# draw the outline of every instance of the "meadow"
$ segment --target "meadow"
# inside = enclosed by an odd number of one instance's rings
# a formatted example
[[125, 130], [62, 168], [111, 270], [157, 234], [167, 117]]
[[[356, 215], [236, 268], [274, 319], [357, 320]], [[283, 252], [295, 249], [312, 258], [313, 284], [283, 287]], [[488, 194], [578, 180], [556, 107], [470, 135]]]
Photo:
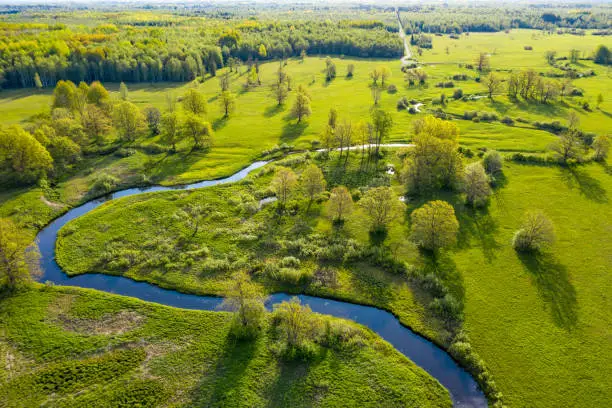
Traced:
[[230, 335], [231, 314], [226, 312], [205, 312], [180, 310], [90, 290], [46, 287], [39, 284], [1, 299], [0, 314], [3, 323], [0, 339], [2, 370], [0, 374], [0, 395], [5, 407], [49, 405], [61, 407], [206, 406], [240, 407], [323, 406], [366, 406], [451, 407], [448, 393], [440, 384], [367, 329], [348, 322], [334, 321], [349, 326], [360, 339], [355, 346], [341, 349], [321, 347], [312, 361], [285, 361], [274, 352], [275, 334], [268, 329], [255, 341], [239, 342]]
[[[280, 109], [270, 94], [269, 85], [279, 62], [260, 64], [263, 85], [244, 91], [245, 74], [232, 74], [232, 90], [237, 96], [236, 112], [224, 119], [218, 104], [219, 85], [216, 78], [206, 78], [203, 83], [129, 85], [129, 100], [142, 108], [151, 105], [164, 110], [168, 93], [180, 98], [189, 87], [196, 87], [208, 97], [208, 119], [216, 130], [212, 149], [193, 153], [183, 144], [175, 154], [151, 153], [139, 148], [131, 157], [104, 156], [86, 159], [55, 185], [0, 191], [0, 215], [13, 218], [30, 236], [66, 209], [92, 197], [89, 190], [97, 174], [103, 171], [121, 179], [117, 189], [144, 183], [179, 184], [229, 175], [262, 157], [266, 151], [283, 144], [295, 150], [310, 149], [322, 140], [330, 108], [337, 108], [340, 120], [368, 121], [372, 104], [370, 71], [382, 65], [389, 67], [397, 92], [383, 92], [380, 107], [391, 114], [394, 124], [386, 142], [411, 142], [413, 120], [441, 108], [460, 128], [459, 146], [475, 154], [486, 149], [497, 149], [508, 158], [490, 204], [483, 210], [468, 209], [460, 193], [440, 192], [426, 198], [443, 198], [453, 205], [460, 223], [459, 243], [434, 265], [463, 305], [464, 327], [474, 349], [485, 361], [509, 407], [605, 407], [612, 401], [607, 373], [611, 370], [609, 279], [612, 225], [610, 163], [606, 162], [563, 166], [555, 164], [522, 164], [508, 159], [517, 151], [547, 158], [549, 145], [559, 139], [557, 134], [536, 128], [534, 122], [566, 121], [571, 111], [578, 115], [581, 130], [604, 136], [612, 130], [612, 76], [610, 68], [582, 59], [575, 66], [581, 71], [593, 70], [595, 75], [572, 81], [585, 94], [581, 97], [564, 97], [550, 104], [512, 101], [502, 93], [489, 98], [453, 100], [450, 96], [457, 87], [467, 95], [485, 95], [478, 71], [466, 68], [482, 52], [490, 54], [491, 68], [506, 80], [510, 70], [531, 68], [542, 73], [560, 73], [546, 62], [544, 52], [554, 49], [560, 58], [577, 48], [584, 58], [610, 37], [549, 34], [533, 30], [512, 30], [508, 33], [473, 33], [456, 38], [433, 36], [433, 48], [417, 57], [429, 76], [426, 86], [407, 87], [398, 61], [333, 57], [339, 75], [331, 81], [324, 80], [325, 55], [289, 60], [286, 68], [295, 85], [305, 84], [312, 97], [312, 116], [299, 125], [289, 113], [294, 96]], [[307, 214], [301, 206], [297, 215], [278, 218], [273, 204], [252, 213], [241, 210], [269, 195], [270, 169], [251, 176], [247, 182], [197, 191], [149, 194], [113, 201], [65, 226], [57, 244], [58, 263], [70, 274], [97, 272], [119, 274], [187, 292], [206, 294], [225, 294], [235, 272], [256, 259], [262, 270], [254, 278], [264, 290], [308, 293], [374, 305], [394, 312], [405, 325], [446, 347], [450, 331], [427, 307], [429, 296], [404, 276], [395, 274], [364, 260], [342, 264], [304, 259], [299, 263], [279, 268], [295, 270], [265, 274], [265, 266], [295, 255], [274, 245], [297, 236], [335, 236], [365, 246], [373, 244], [362, 211], [358, 209], [339, 232], [329, 220], [324, 203], [316, 202]], [[160, 390], [160, 399], [174, 386], [183, 391], [195, 386], [204, 375], [192, 361], [205, 358], [215, 376], [201, 383], [201, 398], [220, 398], [231, 391], [249, 395], [254, 404], [277, 406], [296, 403], [299, 396], [327, 389], [322, 406], [341, 406], [344, 397], [371, 406], [373, 394], [353, 395], [354, 390], [374, 377], [378, 387], [393, 387], [390, 393], [403, 405], [423, 406], [406, 396], [413, 392], [435, 395], [431, 407], [449, 404], [436, 385], [394, 352], [363, 351], [358, 359], [330, 353], [315, 367], [286, 367], [275, 361], [265, 373], [266, 383], [288, 399], [281, 401], [254, 385], [259, 369], [271, 361], [265, 337], [247, 348], [233, 348], [220, 368], [212, 357], [225, 347], [228, 317], [220, 314], [183, 312], [98, 293], [38, 287], [3, 301], [0, 314], [30, 306], [33, 321], [45, 320], [46, 307], [71, 292], [106, 314], [113, 303], [147, 313], [156, 326], [136, 330], [118, 340], [95, 338], [95, 344], [40, 322], [23, 338], [9, 337], [24, 329], [12, 313], [4, 330], [2, 347], [18, 347], [20, 361], [40, 362], [48, 345], [31, 343], [41, 332], [54, 334], [48, 341], [60, 350], [75, 346], [87, 354], [106, 346], [148, 337], [160, 343], [175, 341], [169, 321], [186, 326], [194, 338], [206, 334], [206, 340], [193, 340], [193, 348], [160, 358], [151, 377], [124, 382], [122, 386]], [[540, 255], [518, 255], [511, 245], [512, 237], [528, 209], [542, 209], [554, 222], [558, 241]], [[0, 108], [3, 124], [27, 123], [29, 117], [50, 107], [51, 91], [0, 91]], [[209, 224], [183, 256], [144, 266], [146, 260], [171, 253], [175, 241], [187, 231], [184, 223], [173, 216], [188, 203], [210, 205]], [[393, 223], [381, 245], [391, 250], [398, 261], [417, 267], [429, 267], [429, 259], [407, 240], [410, 213], [426, 199], [407, 200], [405, 216]], [[312, 153], [308, 158], [323, 167], [329, 186], [347, 184], [354, 189], [378, 183], [390, 184], [398, 195], [406, 191], [398, 178], [385, 176], [385, 164], [402, 165], [396, 151], [390, 149], [366, 180], [333, 175], [333, 164]], [[487, 123], [462, 119], [465, 111], [495, 112], [499, 119]], [[401, 96], [426, 104], [414, 115], [395, 107]], [[80, 401], [112, 393], [117, 381], [86, 392]], [[335, 286], [320, 285], [327, 278], [316, 274], [325, 267], [334, 270]], [[454, 81], [453, 89], [434, 86], [458, 74], [468, 75], [467, 81]], [[238, 378], [239, 388], [229, 391], [218, 378]], [[184, 365], [192, 370], [184, 384], [173, 370]], [[308, 376], [309, 390], [296, 389], [291, 380]], [[27, 394], [16, 386], [10, 390], [13, 402]], [[340, 378], [327, 382], [332, 368], [343, 367]], [[304, 161], [291, 162], [292, 155], [284, 163], [301, 171]], [[179, 402], [189, 401], [186, 390], [172, 396]], [[158, 142], [154, 136], [137, 140], [143, 146]], [[450, 100], [444, 107], [435, 102], [443, 92]], [[348, 64], [355, 64], [355, 76], [345, 77]], [[45, 398], [44, 392], [30, 395], [37, 403]], [[118, 84], [105, 85], [118, 98]], [[243, 373], [240, 366], [248, 359], [254, 363]], [[514, 120], [512, 127], [499, 121], [506, 116]], [[140, 367], [122, 374], [133, 379]], [[350, 160], [349, 169], [358, 161], [358, 153]], [[127, 261], [109, 265], [113, 258]]]

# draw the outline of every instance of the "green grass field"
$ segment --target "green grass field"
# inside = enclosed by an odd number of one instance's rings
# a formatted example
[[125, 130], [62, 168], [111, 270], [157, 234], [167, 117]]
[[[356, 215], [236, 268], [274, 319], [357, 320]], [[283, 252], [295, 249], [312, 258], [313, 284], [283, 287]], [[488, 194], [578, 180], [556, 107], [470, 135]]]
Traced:
[[[486, 210], [477, 212], [466, 209], [460, 196], [442, 192], [440, 196], [454, 204], [461, 224], [459, 246], [443, 258], [448, 282], [465, 305], [465, 326], [475, 350], [485, 360], [509, 407], [607, 407], [612, 400], [607, 374], [611, 369], [609, 273], [612, 268], [611, 252], [612, 186], [610, 164], [590, 164], [571, 167], [523, 165], [506, 161], [503, 180]], [[610, 37], [547, 34], [530, 30], [513, 30], [509, 33], [477, 33], [455, 40], [445, 36], [433, 38], [434, 49], [419, 56], [429, 76], [428, 87], [406, 87], [398, 61], [377, 61], [334, 58], [339, 76], [328, 84], [323, 78], [324, 57], [310, 56], [303, 62], [290, 59], [287, 69], [295, 84], [306, 84], [312, 96], [313, 115], [299, 127], [288, 115], [293, 96], [282, 110], [277, 108], [267, 85], [279, 63], [262, 64], [263, 86], [243, 92], [244, 76], [233, 75], [232, 90], [238, 95], [236, 112], [225, 121], [215, 100], [220, 88], [214, 77], [197, 86], [210, 98], [208, 118], [215, 126], [214, 147], [209, 151], [189, 154], [186, 145], [175, 155], [137, 153], [124, 159], [113, 156], [84, 160], [76, 171], [48, 190], [35, 187], [0, 192], [0, 215], [12, 217], [31, 236], [61, 211], [86, 199], [90, 187], [98, 172], [110, 172], [121, 179], [121, 188], [142, 182], [142, 174], [155, 183], [174, 184], [229, 175], [260, 157], [262, 151], [283, 143], [309, 149], [313, 140], [320, 140], [330, 107], [337, 107], [341, 119], [367, 120], [372, 103], [368, 71], [385, 64], [394, 72], [390, 82], [398, 87], [397, 94], [383, 93], [381, 107], [393, 114], [394, 126], [388, 141], [410, 141], [414, 116], [395, 108], [400, 96], [425, 102], [424, 110], [437, 108], [432, 99], [454, 91], [433, 86], [455, 74], [466, 73], [471, 79], [454, 83], [467, 94], [484, 94], [486, 88], [474, 80], [479, 74], [457, 64], [473, 63], [479, 52], [491, 53], [491, 67], [505, 78], [508, 70], [531, 69], [544, 73], [556, 70], [545, 62], [544, 52], [554, 50], [563, 57], [574, 47], [587, 56]], [[254, 178], [253, 183], [189, 192], [173, 192], [127, 198], [107, 204], [68, 225], [58, 243], [58, 260], [68, 273], [103, 272], [120, 274], [189, 292], [223, 294], [232, 278], [233, 268], [218, 270], [219, 264], [201, 262], [184, 269], [186, 259], [179, 259], [171, 270], [127, 264], [110, 268], [102, 253], [114, 248], [122, 258], [124, 249], [152, 257], [165, 243], [155, 237], [175, 238], [185, 232], [183, 225], [172, 218], [176, 210], [188, 202], [209, 203], [217, 214], [196, 242], [207, 249], [210, 260], [226, 259], [235, 266], [246, 252], [263, 261], [276, 257], [273, 250], [255, 245], [247, 239], [255, 231], [264, 231], [269, 237], [286, 239], [301, 234], [331, 234], [335, 231], [320, 204], [315, 204], [308, 216], [287, 217], [276, 230], [264, 230], [267, 223], [277, 222], [271, 206], [251, 216], [236, 211], [244, 191], [254, 196], [265, 195], [270, 175]], [[597, 75], [574, 80], [574, 85], [584, 91], [584, 97], [568, 97], [548, 105], [511, 101], [504, 95], [470, 101], [450, 101], [444, 110], [453, 115], [461, 131], [460, 144], [474, 152], [482, 148], [542, 154], [558, 136], [534, 127], [533, 121], [566, 123], [570, 111], [578, 114], [582, 131], [609, 135], [612, 124], [612, 76], [610, 69], [581, 59], [579, 70], [593, 69]], [[427, 297], [400, 277], [363, 262], [338, 267], [336, 288], [281, 282], [262, 275], [256, 279], [265, 289], [303, 292], [380, 306], [396, 313], [404, 324], [444, 345], [446, 333], [443, 325], [426, 310]], [[542, 209], [556, 225], [558, 241], [550, 250], [537, 257], [518, 256], [511, 246], [511, 239], [527, 209]], [[2, 91], [0, 98], [3, 124], [22, 122], [50, 105], [50, 92]], [[191, 84], [130, 85], [129, 99], [141, 107], [152, 105], [164, 109], [167, 92], [179, 97]], [[402, 219], [393, 225], [384, 244], [394, 249], [399, 260], [421, 265], [426, 260], [406, 238], [409, 225]], [[362, 213], [358, 210], [345, 225], [341, 235], [363, 244], [371, 242]], [[477, 110], [526, 120], [512, 126], [459, 119], [463, 112]], [[299, 267], [305, 274], [314, 272], [318, 264], [307, 260]], [[356, 64], [354, 79], [344, 77], [348, 63]], [[392, 152], [381, 162], [401, 164]], [[398, 195], [404, 190], [397, 180], [391, 180]], [[408, 212], [420, 205], [420, 201], [407, 203]], [[597, 94], [603, 94], [605, 101], [596, 107]], [[591, 112], [581, 108], [582, 101], [590, 102]], [[138, 141], [145, 145], [156, 141], [153, 137]], [[107, 86], [117, 93], [117, 84]], [[177, 359], [176, 368], [186, 359]]]
[[[609, 235], [612, 213], [608, 200], [612, 190], [608, 168], [599, 164], [568, 168], [505, 164], [505, 185], [497, 190], [488, 210], [476, 212], [465, 207], [460, 196], [444, 194], [440, 197], [454, 203], [461, 225], [459, 247], [444, 258], [447, 279], [465, 303], [467, 329], [477, 350], [488, 363], [510, 406], [578, 406], [588, 400], [588, 406], [603, 406], [612, 396], [605, 386], [610, 322], [606, 297], [612, 245], [602, 237]], [[68, 273], [100, 272], [120, 274], [189, 292], [223, 294], [232, 278], [235, 266], [218, 272], [210, 265], [229, 254], [236, 258], [254, 256], [249, 265], [291, 254], [279, 249], [269, 251], [250, 240], [242, 241], [245, 234], [255, 234], [260, 242], [288, 239], [299, 231], [300, 237], [317, 232], [331, 234], [333, 230], [321, 207], [316, 205], [308, 215], [302, 214], [278, 222], [270, 205], [250, 218], [236, 211], [237, 205], [228, 203], [247, 193], [256, 196], [264, 191], [269, 176], [262, 176], [250, 184], [218, 187], [190, 193], [174, 192], [131, 197], [107, 204], [66, 226], [58, 243], [58, 261]], [[306, 285], [271, 279], [263, 272], [254, 276], [269, 291], [289, 290], [340, 298], [383, 307], [396, 313], [406, 325], [442, 343], [446, 342], [443, 326], [423, 308], [423, 293], [407, 284], [404, 278], [387, 273], [367, 264], [357, 263], [338, 267], [338, 281], [335, 287], [318, 286], [315, 282]], [[108, 259], [117, 261], [135, 251], [144, 251], [143, 259], [165, 256], [160, 243], [171, 244], [187, 232], [183, 223], [173, 220], [172, 214], [189, 202], [207, 203], [215, 209], [215, 216], [207, 220], [207, 228], [195, 238], [195, 248], [208, 248], [207, 258], [185, 266], [151, 268], [137, 260], [131, 265], [109, 266]], [[548, 252], [536, 257], [518, 256], [511, 246], [512, 234], [519, 228], [524, 210], [543, 209], [557, 226], [558, 243]], [[424, 261], [416, 249], [406, 241], [408, 226], [398, 219], [391, 229], [386, 244], [396, 249], [398, 258], [416, 264]], [[358, 211], [350, 219], [341, 233], [367, 245], [369, 239], [363, 213]], [[306, 273], [323, 266], [305, 258], [300, 268]], [[421, 201], [409, 204], [409, 211], [419, 205]]]
[[84, 289], [56, 288], [37, 285], [8, 296], [4, 294], [0, 304], [0, 396], [3, 407], [16, 407], [45, 405], [62, 407], [205, 406], [234, 407], [307, 407], [315, 404], [322, 407], [359, 406], [451, 407], [449, 396], [442, 386], [368, 329], [346, 322], [362, 338], [359, 345], [342, 349], [320, 348], [314, 360], [288, 362], [274, 352], [274, 335], [266, 330], [254, 341], [242, 343], [229, 336], [230, 313], [186, 311]]

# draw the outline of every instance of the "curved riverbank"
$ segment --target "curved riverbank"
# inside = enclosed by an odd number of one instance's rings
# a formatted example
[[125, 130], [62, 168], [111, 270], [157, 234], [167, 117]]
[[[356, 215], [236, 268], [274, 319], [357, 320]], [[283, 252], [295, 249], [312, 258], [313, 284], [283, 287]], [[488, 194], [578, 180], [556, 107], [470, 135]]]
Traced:
[[[66, 285], [97, 289], [108, 292], [137, 298], [166, 305], [190, 309], [215, 310], [223, 300], [221, 298], [186, 294], [161, 288], [144, 282], [139, 282], [120, 276], [93, 274], [80, 275], [70, 279], [55, 262], [55, 244], [59, 229], [70, 221], [85, 214], [112, 199], [150, 192], [184, 189], [194, 189], [238, 181], [247, 176], [249, 172], [265, 165], [267, 161], [258, 161], [229, 177], [221, 179], [204, 181], [188, 185], [170, 187], [158, 186], [130, 189], [116, 192], [102, 199], [93, 200], [70, 210], [52, 222], [38, 234], [39, 247], [41, 252], [43, 273], [41, 281], [49, 281], [58, 285]], [[450, 391], [454, 405], [458, 407], [487, 407], [487, 401], [474, 379], [443, 350], [431, 342], [411, 331], [400, 323], [391, 313], [373, 307], [303, 295], [299, 295], [303, 303], [310, 305], [313, 310], [317, 312], [350, 319], [367, 326], [374, 331], [435, 378]], [[275, 294], [268, 299], [268, 306], [287, 300], [292, 295], [284, 294]]]

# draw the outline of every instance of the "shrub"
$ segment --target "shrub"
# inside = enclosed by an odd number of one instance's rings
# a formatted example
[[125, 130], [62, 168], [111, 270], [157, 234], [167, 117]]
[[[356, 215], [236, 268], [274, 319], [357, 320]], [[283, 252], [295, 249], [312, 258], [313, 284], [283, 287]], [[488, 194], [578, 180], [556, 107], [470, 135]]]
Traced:
[[497, 151], [493, 150], [488, 150], [484, 155], [483, 160], [483, 164], [485, 169], [487, 173], [493, 175], [500, 171], [501, 171], [503, 164], [501, 155]]
[[457, 323], [461, 321], [463, 317], [462, 306], [451, 294], [447, 294], [442, 298], [436, 298], [429, 304], [429, 308], [439, 317], [446, 321], [448, 323]]
[[387, 92], [393, 94], [397, 92], [397, 86], [394, 84], [388, 85]]
[[463, 119], [468, 120], [472, 120], [478, 116], [478, 112], [476, 111], [465, 111], [463, 115]]
[[464, 81], [469, 79], [467, 75], [465, 74], [456, 74], [452, 76], [452, 79], [456, 81]]
[[418, 113], [415, 107], [411, 106], [408, 110], [408, 111], [410, 114], [414, 114]]
[[96, 195], [101, 194], [106, 194], [113, 190], [117, 185], [119, 183], [119, 179], [109, 174], [105, 173], [100, 173], [94, 182], [89, 192]]
[[410, 104], [406, 96], [404, 96], [400, 98], [397, 103], [397, 108], [398, 110], [402, 110], [407, 108], [411, 105]]
[[526, 46], [524, 46], [524, 50], [528, 50], [529, 51], [533, 50], [533, 47], [528, 45]]
[[455, 90], [453, 94], [453, 99], [457, 100], [462, 98], [463, 96], [463, 92], [461, 88], [459, 88]]
[[497, 115], [495, 113], [485, 112], [480, 112], [478, 116], [482, 121], [489, 122], [494, 121], [498, 119]]
[[505, 116], [505, 117], [501, 119], [501, 123], [505, 124], [509, 126], [513, 126], [514, 124], [514, 120], [511, 118], [507, 116]]
[[536, 128], [549, 131], [555, 133], [560, 133], [568, 129], [566, 126], [562, 125], [560, 121], [544, 122], [535, 121], [533, 124]]
[[289, 256], [281, 259], [280, 263], [279, 263], [281, 267], [292, 267], [297, 268], [299, 267], [301, 263], [299, 259], [295, 257], [291, 256]]

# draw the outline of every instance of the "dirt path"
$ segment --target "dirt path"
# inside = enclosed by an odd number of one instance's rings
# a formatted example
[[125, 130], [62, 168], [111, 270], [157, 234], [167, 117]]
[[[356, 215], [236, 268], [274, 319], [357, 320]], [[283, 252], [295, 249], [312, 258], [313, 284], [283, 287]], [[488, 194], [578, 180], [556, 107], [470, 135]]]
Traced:
[[404, 47], [404, 55], [401, 59], [402, 64], [407, 64], [409, 60], [412, 60], [412, 53], [403, 27], [401, 21], [399, 10], [400, 9], [396, 8], [396, 15], [398, 20], [399, 30], [399, 34], [403, 41]]
[[48, 206], [54, 209], [62, 209], [66, 206], [63, 204], [50, 201], [43, 195], [40, 196], [41, 201], [47, 205]]

